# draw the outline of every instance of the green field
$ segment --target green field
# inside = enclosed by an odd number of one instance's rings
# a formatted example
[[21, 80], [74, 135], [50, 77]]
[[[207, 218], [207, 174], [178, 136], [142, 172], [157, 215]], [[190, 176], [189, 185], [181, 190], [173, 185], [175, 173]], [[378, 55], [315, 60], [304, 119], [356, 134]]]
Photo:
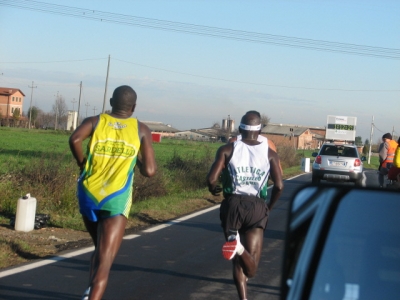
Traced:
[[[71, 133], [62, 131], [44, 130], [33, 130], [1, 127], [0, 132], [0, 217], [7, 218], [15, 214], [17, 199], [28, 193], [37, 198], [38, 202], [37, 212], [51, 214], [53, 224], [58, 226], [75, 227], [82, 227], [78, 211], [75, 194], [75, 187], [78, 174], [78, 169], [69, 149], [68, 140]], [[220, 143], [208, 143], [163, 139], [162, 143], [153, 143], [155, 151], [158, 168], [157, 176], [149, 179], [143, 177], [139, 174], [135, 175], [135, 201], [137, 202], [132, 210], [132, 215], [137, 214], [141, 207], [148, 209], [147, 199], [156, 210], [163, 206], [166, 213], [171, 209], [179, 212], [180, 203], [188, 197], [196, 197], [207, 192], [205, 188], [205, 176]], [[175, 205], [170, 201], [176, 201]]]
[[[18, 198], [28, 193], [37, 198], [38, 202], [37, 212], [50, 214], [52, 225], [64, 227], [82, 229], [82, 224], [76, 201], [75, 191], [76, 182], [79, 171], [70, 152], [68, 144], [70, 132], [47, 130], [34, 130], [0, 127], [0, 219], [4, 222], [15, 213]], [[185, 213], [197, 208], [197, 203], [193, 209], [188, 203], [194, 198], [204, 198], [209, 194], [206, 187], [205, 177], [215, 156], [215, 152], [223, 144], [168, 139], [164, 138], [162, 142], [153, 144], [156, 156], [158, 171], [155, 177], [149, 179], [141, 176], [139, 172], [135, 173], [135, 187], [134, 198], [135, 204], [132, 208], [131, 213], [132, 218], [144, 213], [155, 212], [160, 216], [171, 217]], [[284, 178], [301, 173], [300, 163], [301, 157], [307, 157], [313, 162], [312, 150], [300, 150], [296, 151], [292, 148], [277, 148], [284, 170]], [[366, 168], [376, 169], [378, 165], [376, 156], [372, 156], [371, 164], [363, 163]]]

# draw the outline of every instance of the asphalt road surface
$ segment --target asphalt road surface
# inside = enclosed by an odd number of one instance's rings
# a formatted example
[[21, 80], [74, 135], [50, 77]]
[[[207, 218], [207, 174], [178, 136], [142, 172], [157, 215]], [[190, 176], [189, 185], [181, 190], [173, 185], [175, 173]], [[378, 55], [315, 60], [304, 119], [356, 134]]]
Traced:
[[[219, 221], [219, 211], [217, 205], [205, 211], [176, 220], [164, 225], [152, 227], [135, 235], [126, 236], [112, 268], [108, 285], [103, 299], [130, 299], [134, 300], [171, 299], [239, 299], [232, 278], [231, 262], [222, 259], [221, 248], [224, 240]], [[19, 299], [81, 299], [82, 292], [87, 288], [88, 276], [88, 262], [92, 248], [86, 248], [76, 252], [68, 252], [61, 256], [28, 264], [0, 272], [0, 299], [14, 300]], [[272, 211], [265, 234], [263, 251], [257, 276], [248, 280], [249, 300], [278, 300], [279, 296], [280, 277], [285, 234], [286, 219], [289, 202], [295, 192], [303, 185], [311, 182], [311, 172], [286, 181], [284, 192]], [[376, 171], [366, 171], [366, 186], [377, 186]]]

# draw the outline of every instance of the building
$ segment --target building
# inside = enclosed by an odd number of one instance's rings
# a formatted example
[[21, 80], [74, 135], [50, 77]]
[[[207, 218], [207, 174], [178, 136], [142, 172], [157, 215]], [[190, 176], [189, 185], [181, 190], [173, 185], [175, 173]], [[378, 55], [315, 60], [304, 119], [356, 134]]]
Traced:
[[163, 124], [162, 122], [146, 121], [140, 121], [143, 123], [148, 126], [151, 132], [152, 133], [156, 133], [161, 135], [161, 137], [175, 137], [175, 133], [180, 131], [178, 129], [174, 128], [170, 125]]
[[20, 89], [14, 88], [0, 87], [0, 113], [2, 118], [4, 118], [8, 119], [13, 117], [13, 114], [16, 109], [19, 109], [20, 113], [20, 116], [22, 116], [24, 99], [25, 95]]
[[228, 119], [223, 119], [222, 122], [222, 127], [221, 127], [222, 129], [227, 131], [232, 132], [235, 130], [235, 120], [228, 117]]
[[76, 111], [69, 110], [67, 116], [67, 121], [66, 130], [74, 131], [77, 128], [77, 124], [78, 112]]
[[278, 146], [286, 145], [287, 146], [291, 146], [297, 149], [316, 149], [320, 147], [324, 141], [325, 137], [325, 129], [320, 128], [316, 127], [308, 127], [295, 125], [285, 124], [274, 124], [270, 123], [261, 130], [261, 134], [266, 137], [272, 141]]
[[176, 133], [175, 134], [175, 138], [182, 139], [192, 140], [201, 141], [215, 141], [217, 140], [217, 136], [214, 134], [209, 132], [205, 132], [200, 130], [191, 129], [193, 130], [180, 131]]

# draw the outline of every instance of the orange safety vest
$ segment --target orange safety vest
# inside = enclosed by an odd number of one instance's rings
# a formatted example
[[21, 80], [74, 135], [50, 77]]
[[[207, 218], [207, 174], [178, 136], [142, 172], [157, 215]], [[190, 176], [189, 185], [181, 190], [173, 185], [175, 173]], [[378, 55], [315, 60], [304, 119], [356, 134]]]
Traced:
[[382, 167], [385, 167], [386, 169], [387, 163], [393, 163], [395, 152], [398, 145], [396, 141], [392, 140], [390, 140], [386, 143], [388, 143], [388, 148], [387, 155], [386, 159], [382, 162]]

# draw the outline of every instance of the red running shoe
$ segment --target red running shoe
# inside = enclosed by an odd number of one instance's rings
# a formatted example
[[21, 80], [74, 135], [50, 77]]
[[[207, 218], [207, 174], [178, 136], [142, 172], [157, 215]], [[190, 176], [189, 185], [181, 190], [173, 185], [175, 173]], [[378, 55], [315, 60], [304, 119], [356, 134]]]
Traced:
[[230, 260], [237, 254], [240, 255], [243, 253], [244, 249], [243, 245], [240, 242], [240, 237], [239, 233], [235, 233], [237, 234], [233, 234], [228, 237], [228, 241], [223, 245], [222, 250], [222, 254], [225, 259]]

